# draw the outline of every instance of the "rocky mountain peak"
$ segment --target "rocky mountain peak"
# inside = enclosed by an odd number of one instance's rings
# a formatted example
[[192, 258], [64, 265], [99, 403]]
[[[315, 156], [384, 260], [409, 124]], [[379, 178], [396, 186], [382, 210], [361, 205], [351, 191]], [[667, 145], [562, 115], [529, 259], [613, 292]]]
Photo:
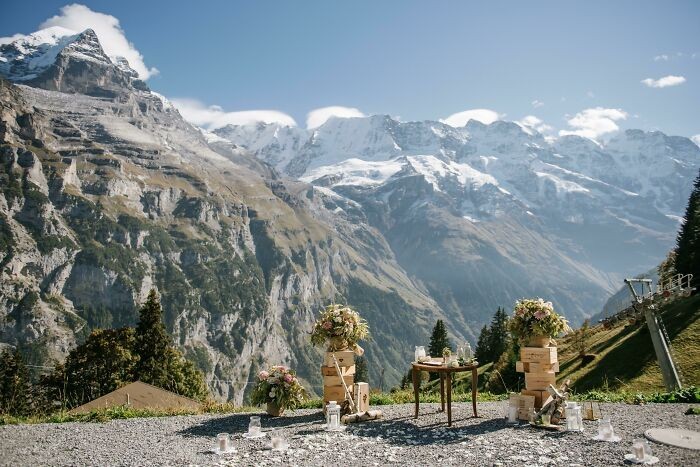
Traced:
[[21, 36], [9, 43], [0, 45], [0, 75], [11, 81], [49, 90], [103, 97], [113, 97], [127, 90], [148, 90], [146, 84], [138, 78], [138, 73], [130, 67], [127, 60], [122, 57], [116, 57], [114, 61], [106, 54], [94, 30], [89, 29], [79, 32], [56, 26], [41, 30], [26, 36]]

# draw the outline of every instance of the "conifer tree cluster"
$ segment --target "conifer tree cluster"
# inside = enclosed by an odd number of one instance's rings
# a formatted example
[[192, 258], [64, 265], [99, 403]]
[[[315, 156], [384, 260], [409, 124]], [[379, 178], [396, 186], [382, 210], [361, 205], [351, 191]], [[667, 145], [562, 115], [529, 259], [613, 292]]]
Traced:
[[19, 351], [15, 349], [10, 351], [9, 349], [2, 352], [0, 356], [0, 413], [18, 416], [25, 416], [31, 414], [35, 408], [35, 392], [32, 386], [28, 369]]
[[475, 353], [475, 357], [481, 364], [485, 363], [498, 361], [502, 354], [508, 350], [510, 346], [510, 335], [507, 328], [508, 316], [506, 312], [503, 308], [499, 307], [495, 313], [489, 326], [484, 325], [479, 336]]
[[675, 259], [674, 263], [676, 272], [682, 274], [693, 274], [693, 284], [696, 288], [700, 287], [700, 172], [694, 183], [693, 189], [689, 198], [683, 223], [677, 238], [677, 245], [675, 251]]

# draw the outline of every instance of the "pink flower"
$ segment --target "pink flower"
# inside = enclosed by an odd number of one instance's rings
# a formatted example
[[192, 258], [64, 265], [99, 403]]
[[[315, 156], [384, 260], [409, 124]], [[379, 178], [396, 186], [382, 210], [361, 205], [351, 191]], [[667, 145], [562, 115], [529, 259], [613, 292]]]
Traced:
[[260, 378], [258, 379], [264, 380], [268, 378], [269, 377], [269, 373], [268, 372], [263, 370], [263, 371], [260, 372], [258, 376]]
[[540, 320], [546, 316], [546, 312], [541, 310], [538, 310], [538, 311], [534, 313], [534, 317], [538, 320]]
[[290, 374], [286, 374], [284, 377], [284, 381], [287, 383], [291, 383], [293, 379], [293, 376]]
[[333, 327], [332, 326], [331, 322], [327, 321], [325, 321], [322, 326], [324, 329], [329, 330]]

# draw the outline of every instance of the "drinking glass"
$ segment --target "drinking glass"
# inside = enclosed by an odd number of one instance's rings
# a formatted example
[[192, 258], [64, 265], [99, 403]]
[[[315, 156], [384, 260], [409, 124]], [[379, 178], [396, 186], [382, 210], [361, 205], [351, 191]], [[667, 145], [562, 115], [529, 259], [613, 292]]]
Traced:
[[613, 429], [609, 418], [598, 419], [598, 434], [601, 438], [606, 439], [611, 439], [614, 435]]
[[543, 414], [541, 418], [542, 418], [542, 421], [543, 425], [550, 425], [551, 419], [551, 415], [545, 414]]
[[637, 461], [644, 461], [646, 457], [646, 451], [645, 447], [646, 443], [645, 440], [639, 439], [634, 439], [632, 446], [632, 451]]

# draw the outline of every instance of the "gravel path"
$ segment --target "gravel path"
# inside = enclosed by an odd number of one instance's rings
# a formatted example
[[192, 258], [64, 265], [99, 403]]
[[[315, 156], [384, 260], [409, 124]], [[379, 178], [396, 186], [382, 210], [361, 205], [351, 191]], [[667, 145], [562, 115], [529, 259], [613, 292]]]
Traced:
[[[700, 416], [682, 415], [688, 406], [684, 404], [653, 404], [642, 406], [603, 404], [603, 411], [610, 416], [616, 431], [624, 439], [618, 444], [597, 442], [590, 439], [597, 431], [595, 422], [586, 422], [585, 433], [553, 433], [524, 426], [508, 427], [502, 419], [506, 402], [479, 403], [480, 418], [471, 418], [470, 403], [453, 403], [453, 427], [447, 428], [446, 415], [437, 412], [438, 404], [422, 404], [420, 419], [413, 420], [413, 405], [381, 406], [385, 419], [352, 425], [343, 433], [327, 433], [323, 431], [323, 416], [318, 410], [300, 410], [275, 419], [262, 416], [263, 430], [282, 429], [290, 440], [290, 449], [283, 453], [270, 451], [267, 447], [270, 439], [246, 440], [239, 435], [246, 430], [250, 414], [183, 416], [177, 417], [119, 420], [102, 423], [77, 423], [5, 426], [0, 427], [0, 466], [45, 465], [249, 465], [261, 466], [294, 465], [438, 465], [518, 466], [523, 465], [624, 465], [624, 454], [630, 452], [632, 439], [641, 436], [644, 430], [653, 427], [674, 427], [700, 430]], [[653, 443], [652, 450], [662, 461], [657, 465], [680, 466], [700, 466], [700, 452], [669, 447]], [[211, 453], [215, 435], [220, 432], [234, 433], [237, 453], [220, 456]]]

